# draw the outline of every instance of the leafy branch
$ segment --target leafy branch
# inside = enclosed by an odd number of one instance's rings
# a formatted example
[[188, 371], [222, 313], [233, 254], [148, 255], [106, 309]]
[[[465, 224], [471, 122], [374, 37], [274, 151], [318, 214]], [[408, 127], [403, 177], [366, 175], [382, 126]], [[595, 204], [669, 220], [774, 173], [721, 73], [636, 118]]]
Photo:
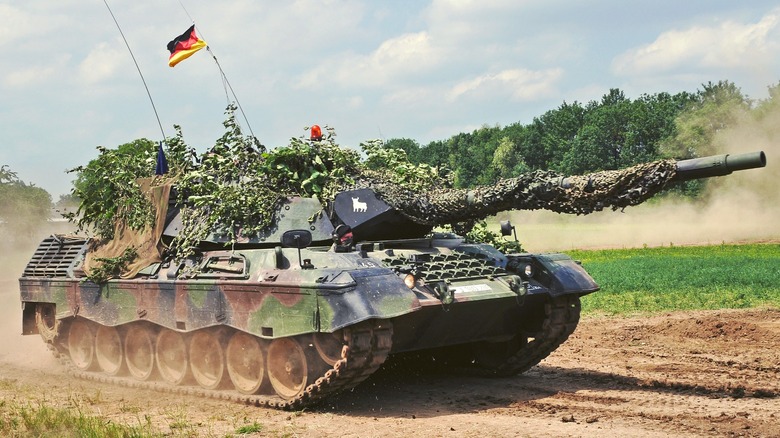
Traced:
[[94, 259], [98, 264], [91, 269], [88, 276], [84, 279], [97, 284], [105, 283], [109, 279], [117, 276], [126, 269], [127, 265], [137, 258], [137, 251], [133, 248], [127, 248], [120, 256], [114, 257], [98, 257]]
[[[235, 118], [235, 104], [226, 108], [225, 132], [208, 151], [199, 156], [184, 142], [180, 127], [176, 126], [176, 136], [165, 142], [170, 171], [167, 180], [175, 183], [177, 196], [175, 200], [181, 209], [182, 227], [170, 245], [169, 252], [178, 260], [185, 258], [209, 233], [227, 237], [228, 245], [244, 237], [251, 238], [273, 223], [280, 202], [287, 196], [317, 197], [325, 208], [339, 191], [354, 185], [361, 180], [389, 180], [413, 191], [434, 187], [442, 180], [434, 167], [411, 164], [402, 150], [387, 148], [378, 140], [361, 144], [367, 158], [363, 161], [358, 151], [340, 147], [335, 140], [335, 130], [325, 126], [326, 135], [320, 140], [313, 141], [302, 137], [291, 139], [289, 145], [268, 151], [255, 138], [244, 136]], [[72, 195], [82, 201], [78, 211], [70, 217], [81, 229], [90, 228], [103, 240], [112, 239], [116, 221], [123, 221], [135, 230], [151, 224], [154, 219], [154, 209], [143, 196], [136, 182], [136, 178], [152, 176], [158, 147], [150, 140], [140, 139], [113, 149], [98, 147], [99, 156], [86, 165], [70, 170], [78, 174]]]

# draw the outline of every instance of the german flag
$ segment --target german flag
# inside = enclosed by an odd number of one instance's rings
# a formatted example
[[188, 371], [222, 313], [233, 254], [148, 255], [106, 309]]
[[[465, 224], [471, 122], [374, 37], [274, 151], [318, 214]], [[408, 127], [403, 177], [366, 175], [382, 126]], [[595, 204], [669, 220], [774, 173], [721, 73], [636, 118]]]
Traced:
[[194, 24], [186, 31], [175, 38], [167, 44], [167, 48], [170, 52], [169, 62], [169, 66], [173, 67], [180, 62], [186, 59], [202, 48], [207, 46], [207, 43], [196, 36], [195, 28]]

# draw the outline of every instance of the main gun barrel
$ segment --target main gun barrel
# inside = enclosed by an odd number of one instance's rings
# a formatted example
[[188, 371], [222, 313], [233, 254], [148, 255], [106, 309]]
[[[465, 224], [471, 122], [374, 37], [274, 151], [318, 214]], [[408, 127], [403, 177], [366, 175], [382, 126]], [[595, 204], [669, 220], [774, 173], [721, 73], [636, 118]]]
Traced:
[[766, 165], [766, 157], [763, 151], [740, 154], [725, 154], [678, 161], [674, 181], [681, 181], [727, 175], [734, 171], [765, 167]]
[[[728, 154], [678, 161], [669, 159], [640, 164], [627, 168], [565, 177], [553, 171], [536, 171], [500, 180], [495, 183], [468, 189], [441, 188], [436, 190], [416, 191], [400, 188], [396, 184], [373, 181], [370, 185], [340, 192], [335, 198], [333, 210], [342, 223], [352, 228], [353, 236], [356, 240], [407, 239], [427, 234], [435, 226], [454, 224], [470, 224], [505, 211], [546, 209], [560, 213], [587, 214], [607, 208], [618, 209], [642, 203], [669, 186], [670, 182], [726, 175], [738, 170], [766, 167], [766, 157], [763, 151], [744, 154]], [[392, 235], [388, 227], [394, 230]]]

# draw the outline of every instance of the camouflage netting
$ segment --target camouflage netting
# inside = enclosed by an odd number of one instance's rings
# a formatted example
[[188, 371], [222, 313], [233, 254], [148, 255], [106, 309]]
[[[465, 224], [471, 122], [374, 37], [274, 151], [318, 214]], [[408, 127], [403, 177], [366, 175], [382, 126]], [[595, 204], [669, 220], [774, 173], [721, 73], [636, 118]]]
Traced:
[[433, 226], [452, 226], [455, 231], [465, 235], [475, 222], [504, 211], [546, 209], [563, 213], [586, 214], [608, 208], [618, 209], [643, 202], [663, 189], [675, 177], [676, 163], [670, 160], [643, 164], [622, 170], [604, 171], [582, 176], [565, 177], [552, 171], [538, 171], [499, 181], [494, 185], [465, 189], [452, 189], [450, 176], [429, 165], [411, 163], [403, 150], [388, 148], [379, 140], [362, 143], [363, 157], [357, 151], [336, 145], [334, 130], [326, 126], [324, 136], [291, 139], [289, 146], [268, 151], [252, 137], [244, 137], [235, 121], [233, 105], [226, 110], [225, 133], [208, 151], [199, 155], [185, 144], [179, 128], [176, 137], [166, 140], [166, 152], [170, 169], [164, 180], [176, 187], [176, 203], [181, 212], [182, 225], [176, 236], [160, 243], [164, 213], [137, 183], [138, 178], [152, 178], [158, 149], [154, 142], [142, 139], [111, 149], [99, 147], [99, 157], [73, 170], [78, 176], [73, 193], [81, 202], [78, 213], [69, 217], [83, 229], [94, 229], [98, 241], [90, 258], [90, 274], [97, 279], [113, 275], [132, 276], [142, 265], [168, 258], [179, 260], [190, 255], [200, 242], [212, 234], [225, 236], [227, 246], [242, 239], [254, 237], [273, 224], [280, 201], [288, 196], [317, 197], [326, 211], [339, 191], [370, 187], [389, 205], [418, 224]]
[[[113, 239], [92, 241], [90, 249], [86, 255], [83, 267], [84, 272], [94, 280], [100, 280], [108, 276], [117, 275], [122, 278], [132, 278], [143, 269], [153, 263], [161, 262], [164, 248], [160, 240], [165, 224], [165, 220], [171, 188], [171, 184], [154, 178], [143, 178], [138, 180], [139, 187], [144, 195], [151, 203], [156, 213], [154, 224], [135, 231], [122, 220], [116, 220]], [[136, 256], [120, 267], [120, 272], [100, 272], [106, 259], [120, 258], [130, 248]]]
[[641, 164], [621, 170], [603, 171], [581, 176], [566, 177], [551, 171], [536, 171], [513, 178], [501, 180], [492, 186], [484, 186], [472, 189], [445, 189], [424, 193], [407, 190], [402, 186], [379, 181], [363, 181], [357, 188], [372, 187], [383, 200], [411, 219], [418, 223], [436, 226], [480, 220], [503, 211], [545, 209], [561, 213], [587, 214], [607, 208], [618, 209], [641, 203], [658, 193], [674, 178], [676, 170], [675, 160], [662, 160], [656, 162]]

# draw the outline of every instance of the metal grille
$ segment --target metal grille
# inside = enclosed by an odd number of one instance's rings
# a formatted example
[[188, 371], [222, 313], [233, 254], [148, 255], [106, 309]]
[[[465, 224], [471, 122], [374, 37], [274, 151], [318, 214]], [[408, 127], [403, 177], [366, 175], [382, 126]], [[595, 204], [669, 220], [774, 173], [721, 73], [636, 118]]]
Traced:
[[82, 258], [87, 246], [87, 239], [53, 235], [43, 240], [28, 263], [24, 271], [24, 277], [68, 277], [70, 272], [78, 260]]
[[458, 253], [446, 254], [436, 254], [421, 253], [413, 254], [408, 257], [400, 256], [388, 257], [383, 260], [386, 266], [391, 267], [412, 266], [417, 270], [419, 279], [432, 283], [438, 281], [454, 281], [502, 275], [506, 274], [505, 270], [494, 265], [494, 261], [481, 254]]

